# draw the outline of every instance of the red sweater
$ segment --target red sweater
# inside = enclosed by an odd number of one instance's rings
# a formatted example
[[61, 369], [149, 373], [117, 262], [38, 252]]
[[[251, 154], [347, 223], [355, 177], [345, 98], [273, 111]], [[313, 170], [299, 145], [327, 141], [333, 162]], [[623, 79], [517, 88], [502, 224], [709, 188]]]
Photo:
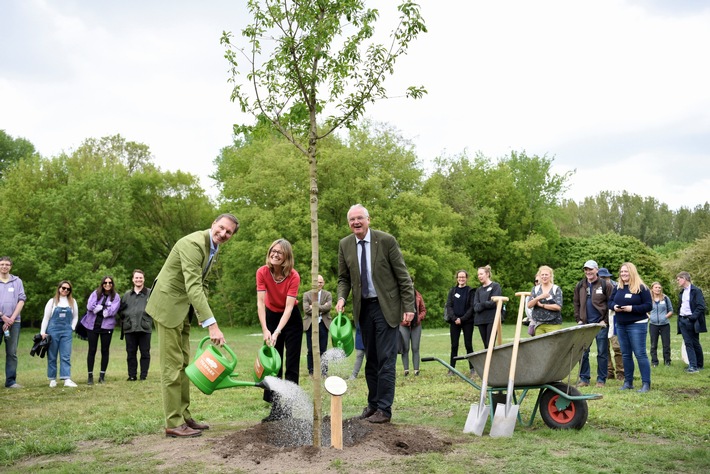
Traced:
[[274, 279], [269, 270], [268, 266], [264, 265], [257, 270], [256, 275], [256, 282], [257, 292], [266, 292], [264, 300], [265, 306], [274, 312], [279, 313], [285, 311], [286, 299], [289, 296], [297, 298], [300, 284], [300, 275], [294, 270], [282, 281], [277, 283]]

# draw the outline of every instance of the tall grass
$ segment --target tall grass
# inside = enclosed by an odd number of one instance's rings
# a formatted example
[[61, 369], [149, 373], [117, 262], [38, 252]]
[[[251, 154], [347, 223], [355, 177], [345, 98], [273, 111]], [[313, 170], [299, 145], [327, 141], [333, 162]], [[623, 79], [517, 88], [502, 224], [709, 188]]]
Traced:
[[[559, 431], [548, 428], [538, 415], [529, 429], [518, 425], [511, 439], [494, 439], [461, 434], [471, 403], [477, 403], [480, 392], [456, 377], [446, 377], [446, 368], [435, 362], [421, 363], [421, 376], [404, 376], [399, 361], [393, 422], [406, 425], [426, 425], [465, 442], [450, 455], [429, 454], [403, 459], [396, 469], [407, 472], [676, 472], [710, 472], [710, 368], [694, 375], [686, 374], [680, 356], [681, 338], [672, 334], [673, 366], [652, 368], [652, 391], [646, 394], [619, 390], [620, 382], [611, 380], [604, 389], [584, 388], [583, 393], [603, 393], [604, 399], [589, 401], [589, 420], [583, 430]], [[90, 442], [112, 445], [127, 443], [139, 435], [163, 435], [163, 421], [156, 334], [154, 334], [151, 368], [147, 382], [127, 382], [125, 343], [114, 335], [106, 384], [86, 386], [86, 342], [74, 339], [72, 377], [79, 385], [78, 389], [48, 388], [46, 359], [29, 356], [32, 334], [28, 329], [20, 336], [18, 382], [25, 387], [18, 390], [0, 389], [0, 467], [21, 473], [22, 462], [33, 456], [70, 453]], [[259, 389], [245, 388], [222, 390], [206, 396], [193, 387], [191, 412], [200, 420], [206, 420], [215, 428], [227, 431], [252, 426], [269, 412]], [[261, 341], [257, 328], [227, 328], [225, 334], [238, 359], [237, 370], [245, 380], [251, 379], [251, 368]], [[114, 472], [139, 469], [138, 460], [96, 451], [94, 462], [66, 467], [66, 472]], [[447, 329], [425, 329], [421, 344], [421, 354], [448, 360], [450, 343]], [[364, 370], [356, 380], [348, 382], [349, 388], [343, 399], [344, 418], [358, 415], [367, 402]], [[342, 364], [332, 367], [332, 374], [349, 377], [353, 362], [351, 357]], [[307, 372], [304, 346], [301, 363], [301, 384], [308, 393], [312, 392]], [[530, 394], [520, 407], [523, 416], [530, 416], [535, 396]], [[193, 328], [192, 337], [193, 350], [206, 331]], [[504, 326], [504, 340], [512, 339], [513, 326]], [[593, 344], [590, 360], [595, 375], [596, 362]], [[476, 333], [473, 344], [476, 350], [483, 347]], [[329, 408], [324, 390], [324, 411]]]

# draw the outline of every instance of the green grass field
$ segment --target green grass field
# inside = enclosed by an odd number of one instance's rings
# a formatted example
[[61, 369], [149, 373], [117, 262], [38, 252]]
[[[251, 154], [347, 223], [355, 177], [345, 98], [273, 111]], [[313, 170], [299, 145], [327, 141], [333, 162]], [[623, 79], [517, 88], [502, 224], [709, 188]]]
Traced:
[[[680, 356], [681, 338], [672, 334], [673, 366], [652, 368], [652, 392], [645, 394], [618, 390], [621, 382], [609, 381], [605, 389], [583, 388], [582, 393], [602, 393], [603, 399], [589, 401], [589, 418], [583, 430], [551, 430], [538, 415], [531, 427], [517, 427], [512, 438], [495, 439], [462, 434], [470, 403], [478, 403], [479, 391], [456, 377], [446, 377], [446, 368], [435, 362], [421, 363], [421, 376], [403, 377], [399, 360], [393, 423], [433, 427], [449, 436], [468, 440], [463, 445], [464, 455], [424, 454], [410, 457], [392, 468], [399, 472], [573, 472], [577, 473], [710, 472], [710, 368], [694, 375], [686, 374]], [[34, 456], [50, 456], [71, 453], [87, 442], [100, 442], [108, 445], [129, 443], [134, 437], [153, 434], [162, 436], [163, 420], [158, 375], [157, 335], [153, 335], [153, 358], [148, 380], [144, 382], [126, 382], [125, 343], [114, 334], [106, 385], [86, 386], [86, 342], [74, 339], [72, 379], [80, 385], [76, 389], [49, 388], [46, 376], [46, 359], [29, 356], [33, 332], [28, 329], [22, 332], [19, 351], [18, 381], [24, 388], [18, 390], [0, 389], [0, 471], [22, 472], [21, 463]], [[197, 418], [225, 431], [253, 426], [269, 412], [259, 389], [237, 388], [219, 391], [208, 397], [193, 388], [191, 409]], [[237, 369], [245, 380], [251, 379], [251, 368], [261, 341], [257, 328], [225, 329], [228, 344], [238, 356]], [[125, 472], [138, 470], [135, 459], [107, 456], [97, 452], [93, 461], [63, 466], [52, 472]], [[447, 328], [424, 329], [421, 345], [421, 355], [448, 359], [450, 343]], [[343, 398], [344, 419], [358, 415], [367, 402], [363, 371], [358, 379], [349, 383], [349, 389]], [[332, 369], [331, 375], [349, 376], [353, 362], [352, 357]], [[311, 394], [304, 347], [301, 365], [301, 385]], [[520, 406], [521, 415], [529, 417], [536, 397], [530, 396]], [[193, 328], [192, 341], [193, 350], [206, 331]], [[507, 324], [504, 328], [504, 341], [512, 339], [514, 327]], [[474, 350], [483, 348], [477, 331], [474, 336]], [[324, 415], [330, 407], [324, 390]], [[597, 367], [593, 352], [591, 359], [593, 375]], [[708, 336], [702, 335], [707, 357]], [[191, 472], [209, 472], [207, 466]]]

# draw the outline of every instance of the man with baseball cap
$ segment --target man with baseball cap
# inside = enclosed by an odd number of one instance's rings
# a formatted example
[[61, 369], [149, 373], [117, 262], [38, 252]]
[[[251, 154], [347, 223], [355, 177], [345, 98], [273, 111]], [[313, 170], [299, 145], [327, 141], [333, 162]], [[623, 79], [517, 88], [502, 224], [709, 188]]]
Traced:
[[[576, 285], [574, 295], [574, 315], [578, 324], [601, 323], [605, 325], [596, 335], [597, 353], [597, 387], [604, 387], [607, 379], [608, 361], [608, 300], [612, 292], [612, 287], [610, 283], [598, 277], [598, 263], [593, 260], [589, 260], [584, 263], [584, 271], [585, 277]], [[590, 380], [589, 347], [584, 352], [580, 367], [579, 382], [578, 387], [584, 387], [589, 386]]]

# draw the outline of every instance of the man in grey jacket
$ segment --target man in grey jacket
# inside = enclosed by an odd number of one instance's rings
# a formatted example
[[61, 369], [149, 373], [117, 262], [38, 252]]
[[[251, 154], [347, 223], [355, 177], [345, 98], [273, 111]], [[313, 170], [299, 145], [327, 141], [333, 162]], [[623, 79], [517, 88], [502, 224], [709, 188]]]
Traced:
[[125, 338], [126, 344], [128, 376], [128, 381], [136, 381], [138, 367], [137, 354], [139, 349], [141, 354], [140, 361], [140, 380], [146, 380], [150, 363], [150, 350], [153, 319], [144, 311], [150, 294], [150, 289], [144, 286], [145, 276], [143, 270], [135, 269], [132, 276], [133, 289], [128, 291], [123, 295], [121, 305], [122, 327], [122, 334]]

